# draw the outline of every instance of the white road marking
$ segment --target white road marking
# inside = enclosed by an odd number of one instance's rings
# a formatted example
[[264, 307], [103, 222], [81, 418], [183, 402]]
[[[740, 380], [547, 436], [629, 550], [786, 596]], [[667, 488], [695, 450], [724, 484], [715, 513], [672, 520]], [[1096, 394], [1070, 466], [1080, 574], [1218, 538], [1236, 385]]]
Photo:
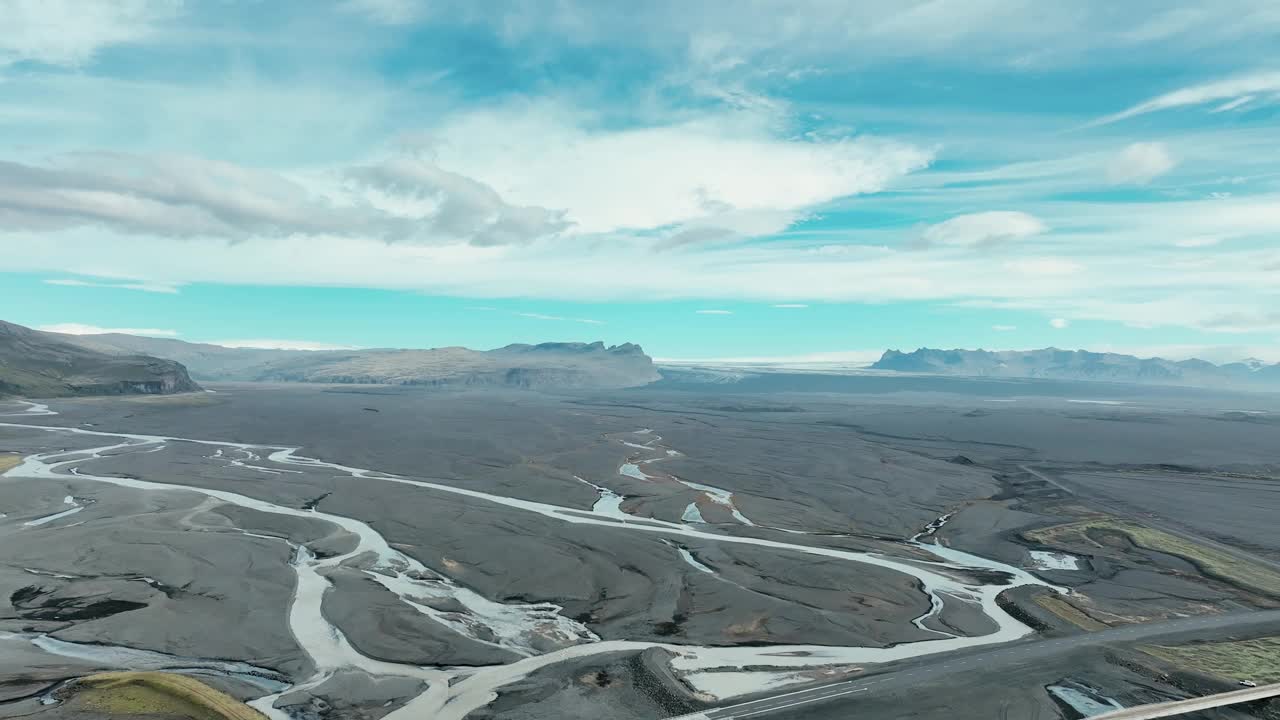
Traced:
[[862, 689], [848, 690], [833, 694], [820, 696], [802, 700], [787, 704], [772, 707], [742, 714], [734, 714], [728, 717], [737, 718], [744, 718], [756, 715], [775, 711], [806, 704], [819, 700], [867, 691], [863, 687]]
[[773, 701], [782, 698], [800, 694], [810, 693], [825, 688], [832, 688], [844, 685], [852, 684], [855, 680], [847, 680], [817, 688], [809, 688], [773, 695], [755, 700], [717, 708], [714, 710], [731, 710], [765, 702]]

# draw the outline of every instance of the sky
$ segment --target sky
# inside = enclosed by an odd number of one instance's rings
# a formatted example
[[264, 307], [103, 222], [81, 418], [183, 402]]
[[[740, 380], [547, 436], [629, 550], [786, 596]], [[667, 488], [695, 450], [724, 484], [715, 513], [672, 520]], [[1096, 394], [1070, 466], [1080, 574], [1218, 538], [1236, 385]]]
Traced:
[[653, 0], [643, 3], [602, 0], [344, 0], [332, 2], [224, 0], [0, 0], [0, 320], [71, 332], [119, 331], [229, 344], [292, 347], [497, 347], [511, 342], [572, 341], [638, 342], [654, 357], [676, 359], [866, 360], [891, 347], [1081, 348], [1180, 358], [1280, 360], [1280, 3], [1264, 0], [1038, 2], [1034, 0]]

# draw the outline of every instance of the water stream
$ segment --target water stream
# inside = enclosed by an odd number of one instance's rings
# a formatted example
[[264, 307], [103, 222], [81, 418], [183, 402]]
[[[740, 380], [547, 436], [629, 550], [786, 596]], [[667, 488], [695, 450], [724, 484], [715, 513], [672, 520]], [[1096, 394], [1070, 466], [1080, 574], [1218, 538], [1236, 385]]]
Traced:
[[[319, 559], [304, 547], [297, 547], [292, 564], [297, 583], [289, 611], [290, 628], [299, 646], [315, 663], [316, 671], [292, 689], [320, 686], [337, 669], [356, 668], [372, 675], [415, 677], [427, 683], [426, 691], [389, 715], [387, 720], [458, 719], [495, 699], [497, 689], [551, 663], [601, 653], [661, 646], [678, 654], [672, 665], [692, 687], [704, 690], [727, 687], [726, 674], [747, 666], [780, 668], [775, 679], [796, 676], [796, 668], [883, 662], [1018, 639], [1032, 631], [998, 607], [994, 597], [1011, 586], [1047, 584], [1019, 569], [952, 549], [912, 540], [941, 560], [933, 562], [897, 558], [879, 554], [793, 544], [778, 540], [722, 534], [704, 526], [630, 517], [621, 511], [621, 496], [597, 485], [599, 499], [590, 511], [508, 497], [299, 456], [296, 448], [1, 422], [0, 426], [100, 437], [115, 441], [90, 450], [62, 451], [29, 456], [5, 476], [66, 480], [68, 472], [78, 478], [139, 489], [195, 492], [223, 502], [263, 512], [330, 522], [355, 536], [357, 546], [345, 554]], [[267, 463], [254, 469], [289, 471], [290, 467], [332, 471], [355, 478], [396, 483], [475, 499], [567, 522], [711, 542], [743, 544], [881, 567], [914, 576], [931, 599], [930, 616], [940, 612], [947, 601], [979, 604], [998, 629], [983, 637], [946, 637], [880, 648], [807, 645], [708, 647], [600, 639], [584, 626], [560, 614], [561, 607], [548, 603], [497, 603], [457, 584], [393, 548], [365, 522], [344, 516], [289, 507], [223, 490], [90, 474], [81, 466], [108, 453], [137, 452], [182, 441], [227, 450], [223, 458]], [[372, 577], [412, 607], [464, 637], [502, 647], [525, 657], [507, 665], [473, 669], [421, 667], [375, 660], [359, 653], [321, 613], [321, 599], [329, 584], [320, 571], [344, 564], [370, 568]], [[280, 693], [270, 694], [251, 703], [276, 720], [289, 717], [271, 706]], [[416, 599], [453, 598], [464, 611], [442, 612]], [[964, 576], [964, 567], [999, 571], [1000, 579], [973, 580]], [[548, 639], [562, 648], [539, 655], [535, 647], [546, 647]]]
[[0, 646], [12, 643], [27, 643], [53, 655], [83, 661], [107, 669], [155, 670], [197, 672], [221, 675], [238, 679], [269, 692], [278, 692], [290, 686], [286, 678], [276, 671], [241, 662], [194, 658], [119, 646], [91, 643], [79, 643], [60, 640], [44, 634], [0, 631]]

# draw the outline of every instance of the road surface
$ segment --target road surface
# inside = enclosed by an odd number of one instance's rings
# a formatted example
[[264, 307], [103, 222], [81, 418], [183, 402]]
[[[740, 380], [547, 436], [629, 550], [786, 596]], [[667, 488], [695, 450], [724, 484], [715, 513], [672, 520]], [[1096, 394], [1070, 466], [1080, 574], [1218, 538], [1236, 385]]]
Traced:
[[1225, 631], [1270, 624], [1280, 625], [1280, 609], [1208, 616], [1202, 616], [1125, 626], [1062, 638], [1014, 642], [996, 649], [957, 652], [917, 658], [900, 668], [861, 677], [768, 696], [763, 698], [679, 716], [669, 720], [731, 720], [741, 718], [760, 718], [773, 713], [843, 697], [847, 699], [872, 693], [910, 689], [955, 674], [977, 669], [989, 673], [1000, 668], [1034, 662], [1073, 650], [1113, 643], [1139, 641], [1188, 632], [1221, 630]]
[[1093, 716], [1090, 720], [1148, 720], [1185, 714], [1190, 712], [1240, 703], [1249, 702], [1280, 696], [1280, 683], [1262, 686], [1178, 701], [1164, 702], [1133, 707]]

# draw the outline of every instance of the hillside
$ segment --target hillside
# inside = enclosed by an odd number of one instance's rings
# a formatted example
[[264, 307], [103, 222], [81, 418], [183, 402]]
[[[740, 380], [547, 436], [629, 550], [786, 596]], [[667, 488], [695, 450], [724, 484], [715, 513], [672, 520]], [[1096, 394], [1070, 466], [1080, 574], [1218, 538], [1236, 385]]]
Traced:
[[50, 397], [78, 395], [160, 394], [201, 390], [181, 364], [172, 360], [137, 354], [108, 354], [66, 342], [57, 337], [0, 320], [0, 395], [20, 395], [30, 397]]
[[511, 345], [483, 352], [459, 347], [428, 349], [375, 349], [322, 351], [239, 349], [207, 344], [117, 334], [60, 336], [64, 341], [97, 351], [121, 354], [144, 352], [184, 363], [199, 380], [389, 384], [439, 386], [499, 386], [541, 389], [568, 388], [618, 388], [645, 385], [659, 378], [651, 360], [639, 346], [629, 343], [608, 347], [601, 343], [545, 343], [534, 345]]
[[869, 368], [876, 370], [942, 375], [984, 377], [1031, 378], [1223, 387], [1280, 388], [1280, 366], [1248, 361], [1219, 365], [1196, 359], [1173, 361], [1157, 358], [1140, 358], [1124, 354], [1061, 350], [1056, 348], [1022, 351], [999, 351], [921, 348], [908, 353], [889, 350]]

